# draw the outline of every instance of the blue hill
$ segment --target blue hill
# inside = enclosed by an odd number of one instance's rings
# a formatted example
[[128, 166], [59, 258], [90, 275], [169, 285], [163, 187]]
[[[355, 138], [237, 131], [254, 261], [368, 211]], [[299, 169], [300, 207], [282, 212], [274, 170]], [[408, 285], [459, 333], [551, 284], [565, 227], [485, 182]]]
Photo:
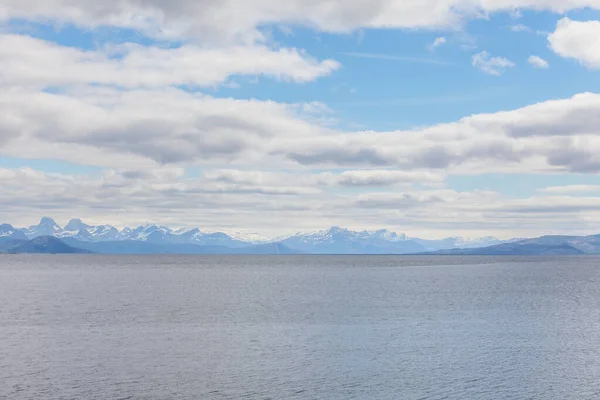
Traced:
[[90, 253], [90, 251], [84, 249], [73, 247], [52, 236], [41, 236], [28, 241], [21, 242], [12, 247], [5, 249], [5, 252], [20, 254], [26, 253], [29, 254], [67, 254]]

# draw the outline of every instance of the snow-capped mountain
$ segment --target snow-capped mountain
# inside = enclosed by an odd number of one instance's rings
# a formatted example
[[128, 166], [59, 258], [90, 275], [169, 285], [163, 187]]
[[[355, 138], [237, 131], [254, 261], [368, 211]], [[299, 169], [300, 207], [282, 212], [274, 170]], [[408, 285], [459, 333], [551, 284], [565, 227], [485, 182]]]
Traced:
[[241, 242], [249, 243], [254, 244], [265, 244], [272, 243], [281, 241], [276, 238], [268, 238], [254, 232], [247, 232], [249, 233], [241, 232], [228, 233], [230, 237]]
[[404, 235], [400, 235], [386, 230], [372, 231], [362, 231], [358, 232], [338, 227], [333, 227], [328, 230], [319, 231], [310, 233], [299, 233], [282, 241], [287, 246], [304, 252], [318, 254], [397, 254], [416, 253], [425, 251], [424, 247], [414, 241], [409, 239]]
[[328, 230], [317, 231], [310, 233], [300, 233], [281, 241], [289, 247], [310, 253], [325, 254], [403, 254], [458, 248], [473, 248], [489, 246], [508, 242], [492, 237], [486, 237], [470, 239], [459, 237], [454, 237], [438, 240], [431, 240], [408, 237], [404, 234], [399, 234], [385, 229], [373, 231], [353, 231], [337, 227], [333, 227]]
[[171, 229], [165, 226], [159, 226], [151, 224], [145, 224], [129, 231], [121, 233], [121, 240], [151, 241], [154, 242], [166, 240], [171, 233]]
[[0, 238], [13, 239], [27, 239], [27, 236], [22, 232], [11, 225], [9, 224], [0, 224]]
[[0, 231], [7, 235], [14, 231], [18, 232], [22, 235], [21, 239], [31, 239], [42, 236], [52, 236], [63, 239], [74, 239], [85, 242], [134, 241], [138, 241], [162, 244], [193, 244], [207, 246], [223, 246], [233, 248], [238, 248], [256, 244], [254, 241], [241, 240], [220, 232], [212, 233], [203, 232], [196, 228], [186, 228], [175, 230], [165, 226], [147, 224], [132, 228], [127, 227], [120, 231], [115, 227], [108, 225], [93, 226], [85, 223], [80, 219], [71, 219], [63, 229], [52, 219], [44, 216], [39, 224], [25, 229], [17, 230], [8, 225]]
[[25, 235], [25, 238], [31, 239], [42, 236], [53, 236], [59, 238], [73, 238], [82, 241], [102, 241], [119, 240], [120, 232], [114, 227], [108, 225], [94, 226], [86, 224], [79, 219], [73, 219], [63, 228], [58, 225], [52, 218], [47, 217], [43, 217], [38, 225], [28, 227], [18, 230]]
[[374, 231], [364, 231], [371, 235], [372, 238], [392, 242], [400, 242], [409, 240], [405, 234], [398, 234], [385, 229]]
[[119, 240], [121, 234], [118, 229], [112, 226], [108, 225], [102, 225], [98, 226], [87, 227], [85, 230], [91, 239], [98, 241], [112, 241]]
[[475, 238], [453, 237], [437, 240], [431, 240], [416, 238], [412, 238], [410, 239], [420, 244], [428, 251], [434, 251], [446, 249], [461, 248], [465, 249], [470, 248], [474, 248], [485, 247], [504, 243], [518, 239], [503, 240], [490, 236], [486, 237]]
[[77, 232], [81, 230], [82, 229], [86, 229], [91, 228], [91, 226], [84, 223], [83, 223], [81, 219], [71, 219], [68, 224], [64, 227], [64, 231], [73, 232]]
[[119, 239], [120, 232], [116, 228], [109, 225], [92, 226], [85, 223], [79, 219], [71, 219], [68, 224], [64, 227], [60, 233], [52, 235], [61, 238], [73, 238], [82, 241], [111, 241]]
[[43, 217], [38, 225], [34, 225], [20, 230], [30, 239], [37, 237], [44, 236], [57, 236], [61, 234], [64, 230], [51, 218], [47, 217]]
[[454, 238], [456, 241], [456, 248], [473, 248], [486, 247], [499, 244], [514, 242], [521, 240], [520, 238], [516, 238], [505, 240], [500, 239], [492, 236], [483, 236], [485, 237], [474, 238], [470, 238], [458, 237]]
[[125, 230], [121, 232], [121, 240], [129, 240], [146, 241], [155, 243], [182, 244], [186, 243], [207, 246], [224, 246], [232, 248], [243, 247], [253, 243], [237, 240], [224, 233], [206, 233], [197, 228], [184, 228], [175, 231], [165, 226], [145, 225], [144, 226], [131, 230], [128, 234]]
[[330, 243], [334, 243], [342, 239], [349, 240], [382, 240], [388, 242], [401, 242], [409, 240], [404, 234], [399, 235], [399, 234], [387, 230], [367, 231], [351, 231], [351, 230], [334, 226], [327, 230], [323, 230], [307, 233], [299, 233], [287, 239], [294, 239], [302, 241], [306, 243], [315, 244]]
[[[281, 243], [293, 250], [313, 254], [408, 254], [449, 249], [462, 249], [483, 247], [510, 242], [491, 237], [470, 239], [459, 237], [454, 237], [438, 240], [430, 240], [410, 237], [387, 230], [361, 231], [354, 231], [335, 226], [330, 229], [306, 233], [299, 233], [293, 236], [274, 239], [263, 238], [256, 234], [246, 234], [240, 233], [228, 234], [220, 232], [208, 233], [196, 227], [181, 228], [175, 230], [166, 226], [147, 224], [133, 228], [127, 227], [121, 230], [109, 225], [100, 225], [96, 226], [84, 223], [81, 219], [71, 219], [63, 229], [52, 218], [44, 217], [39, 224], [18, 230], [9, 224], [0, 225], [0, 238], [7, 237], [14, 239], [31, 239], [42, 236], [50, 236], [73, 241], [98, 243], [103, 242], [142, 242], [159, 245], [191, 245], [221, 247], [236, 249], [257, 245]], [[128, 246], [122, 243], [118, 246]]]

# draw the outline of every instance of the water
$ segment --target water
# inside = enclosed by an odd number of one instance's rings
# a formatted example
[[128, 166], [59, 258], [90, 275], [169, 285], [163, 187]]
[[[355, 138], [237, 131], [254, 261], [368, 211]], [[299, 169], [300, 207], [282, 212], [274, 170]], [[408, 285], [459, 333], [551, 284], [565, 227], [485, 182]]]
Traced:
[[600, 399], [600, 257], [525, 258], [441, 257], [204, 257], [20, 256], [0, 255], [0, 399], [435, 399]]

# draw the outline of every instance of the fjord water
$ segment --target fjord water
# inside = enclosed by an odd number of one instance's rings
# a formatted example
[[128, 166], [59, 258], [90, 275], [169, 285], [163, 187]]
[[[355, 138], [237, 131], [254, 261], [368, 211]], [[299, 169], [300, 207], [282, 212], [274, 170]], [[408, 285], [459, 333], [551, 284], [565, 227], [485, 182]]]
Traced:
[[91, 256], [0, 256], [0, 399], [478, 399], [600, 399], [600, 258], [592, 257], [341, 257], [317, 256], [265, 257]]

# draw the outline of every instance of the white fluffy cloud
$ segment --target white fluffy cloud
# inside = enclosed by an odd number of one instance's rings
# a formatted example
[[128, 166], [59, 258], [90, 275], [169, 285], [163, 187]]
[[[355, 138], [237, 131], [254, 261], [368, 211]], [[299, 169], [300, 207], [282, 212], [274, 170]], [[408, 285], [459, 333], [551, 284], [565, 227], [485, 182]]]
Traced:
[[555, 31], [548, 36], [549, 45], [554, 52], [563, 57], [575, 59], [585, 66], [592, 69], [600, 69], [600, 21], [574, 21], [568, 18], [563, 18], [558, 23]]
[[93, 0], [4, 0], [0, 5], [0, 19], [17, 18], [42, 21], [50, 20], [74, 23], [85, 27], [113, 26], [137, 29], [151, 35], [170, 37], [194, 36], [203, 40], [220, 41], [240, 41], [251, 42], [264, 38], [257, 28], [263, 25], [282, 23], [304, 25], [331, 32], [346, 32], [358, 28], [415, 28], [452, 27], [466, 18], [473, 18], [500, 11], [512, 12], [520, 8], [551, 11], [561, 13], [575, 9], [587, 7], [600, 10], [598, 0], [384, 0], [377, 0], [368, 2], [353, 0], [201, 0], [108, 0], [100, 2]]
[[547, 61], [540, 57], [535, 55], [533, 55], [528, 58], [528, 63], [534, 67], [534, 68], [538, 68], [545, 69], [549, 68], [549, 64]]
[[[259, 162], [279, 147], [282, 140], [328, 133], [327, 128], [321, 128], [302, 119], [297, 107], [268, 101], [220, 99], [200, 94], [194, 94], [175, 89], [163, 89], [124, 91], [108, 88], [85, 88], [59, 94], [7, 90], [0, 94], [0, 112], [10, 117], [0, 120], [0, 143], [5, 143], [0, 152], [20, 157], [43, 158], [48, 149], [48, 144], [59, 144], [64, 153], [71, 147], [77, 147], [80, 154], [91, 148], [118, 155], [132, 155], [159, 163], [232, 162]], [[94, 159], [89, 155], [86, 163], [108, 165], [118, 162], [115, 157]], [[60, 157], [60, 152], [52, 156]]]
[[444, 37], [437, 37], [434, 41], [429, 47], [430, 50], [434, 50], [439, 47], [447, 43], [447, 39]]
[[282, 49], [274, 50], [262, 45], [238, 46], [209, 49], [191, 45], [170, 49], [129, 44], [93, 51], [84, 51], [21, 35], [0, 35], [0, 84], [29, 85], [40, 87], [80, 84], [94, 84], [115, 85], [123, 87], [159, 87], [170, 85], [208, 86], [225, 82], [231, 75], [263, 75], [282, 80], [305, 82], [327, 75], [339, 67], [338, 63], [332, 60], [318, 61], [295, 49]]
[[505, 70], [505, 69], [515, 67], [515, 64], [511, 61], [503, 57], [492, 57], [487, 51], [483, 51], [479, 53], [472, 56], [472, 65], [477, 68], [486, 73], [497, 76], [501, 75]]
[[437, 125], [428, 128], [402, 132], [361, 132], [316, 138], [304, 137], [287, 153], [287, 157], [305, 165], [346, 165], [391, 166], [407, 169], [421, 168], [444, 169], [454, 172], [472, 168], [478, 173], [485, 171], [506, 171], [512, 166], [523, 172], [562, 171], [595, 172], [600, 166], [596, 150], [600, 144], [598, 137], [600, 122], [600, 96], [592, 93], [577, 95], [570, 99], [545, 102], [513, 111], [470, 116], [455, 123]]

